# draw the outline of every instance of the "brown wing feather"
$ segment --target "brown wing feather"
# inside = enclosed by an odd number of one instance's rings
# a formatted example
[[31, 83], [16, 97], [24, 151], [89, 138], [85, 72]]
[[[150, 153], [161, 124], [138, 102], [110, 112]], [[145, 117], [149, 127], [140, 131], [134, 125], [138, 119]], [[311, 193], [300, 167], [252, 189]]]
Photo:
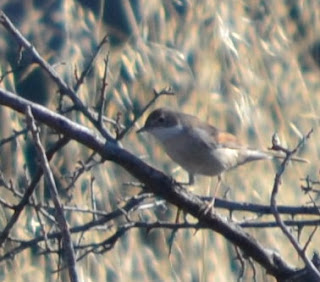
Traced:
[[227, 132], [219, 132], [217, 136], [218, 143], [229, 148], [234, 149], [242, 148], [244, 147], [243, 144], [241, 144], [237, 137], [232, 134], [231, 134]]
[[206, 140], [201, 140], [208, 145], [210, 145], [208, 143], [218, 146], [227, 147], [233, 149], [244, 148], [245, 146], [241, 144], [237, 138], [237, 137], [232, 134], [227, 132], [221, 131], [215, 127], [204, 122], [200, 120], [196, 117], [191, 115], [181, 113], [184, 117], [184, 121], [185, 121], [184, 125], [192, 132], [193, 130], [193, 126], [191, 126], [197, 124], [197, 127], [205, 131], [210, 137], [210, 141]]

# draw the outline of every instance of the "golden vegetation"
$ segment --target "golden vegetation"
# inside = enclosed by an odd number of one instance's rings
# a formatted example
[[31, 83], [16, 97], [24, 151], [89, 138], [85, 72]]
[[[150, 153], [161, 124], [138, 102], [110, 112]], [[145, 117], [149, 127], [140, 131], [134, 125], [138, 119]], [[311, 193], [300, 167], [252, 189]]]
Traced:
[[[304, 1], [291, 6], [290, 1], [154, 1], [140, 1], [136, 35], [129, 37], [107, 19], [108, 1], [88, 8], [79, 1], [66, 1], [58, 6], [51, 4], [34, 7], [31, 3], [17, 4], [3, 3], [2, 7], [21, 31], [34, 45], [42, 56], [48, 60], [71, 85], [75, 83], [75, 68], [80, 74], [98, 42], [108, 33], [112, 34], [115, 39], [104, 49], [78, 93], [80, 98], [93, 108], [97, 107], [104, 68], [103, 59], [109, 50], [110, 56], [107, 92], [106, 116], [114, 120], [120, 111], [123, 124], [127, 124], [152, 97], [152, 89], [172, 85], [177, 96], [164, 96], [155, 103], [154, 107], [167, 106], [196, 115], [220, 128], [232, 131], [253, 147], [264, 148], [271, 146], [271, 135], [277, 131], [284, 146], [293, 147], [311, 127], [316, 130], [301, 154], [311, 161], [308, 165], [295, 164], [289, 167], [284, 177], [279, 198], [279, 204], [292, 205], [304, 205], [310, 200], [300, 189], [301, 179], [309, 175], [314, 179], [318, 178], [319, 141], [319, 68], [320, 50], [315, 60], [311, 52], [319, 39], [317, 32], [320, 27], [317, 1]], [[170, 257], [168, 242], [171, 230], [154, 230], [149, 233], [139, 230], [131, 230], [109, 252], [99, 255], [90, 255], [78, 263], [83, 281], [235, 281], [239, 270], [234, 249], [224, 238], [209, 231], [182, 230], [177, 233]], [[86, 208], [91, 208], [90, 178], [95, 177], [93, 189], [98, 208], [108, 212], [117, 205], [122, 198], [137, 193], [137, 189], [124, 186], [124, 182], [133, 180], [126, 172], [112, 164], [106, 162], [81, 177], [67, 194], [72, 196], [66, 204]], [[270, 161], [247, 165], [227, 173], [219, 197], [230, 188], [228, 198], [232, 200], [268, 204], [276, 168]], [[57, 280], [49, 271], [58, 267], [56, 259], [25, 252], [16, 257], [12, 264], [0, 265], [6, 279], [30, 281], [36, 276], [39, 281]], [[36, 100], [47, 104], [52, 110], [57, 107], [56, 88], [41, 71], [31, 82], [32, 89], [24, 84], [37, 70], [33, 64], [15, 75], [8, 75], [0, 85], [22, 94], [28, 93]], [[123, 146], [156, 167], [181, 180], [186, 180], [186, 174], [168, 159], [158, 145], [147, 136], [137, 136], [133, 130], [123, 139]], [[32, 163], [24, 140], [20, 138], [17, 143], [1, 147], [1, 170], [18, 185], [23, 182], [23, 165], [28, 164], [26, 172], [32, 176]], [[52, 161], [53, 171], [62, 188], [68, 186], [67, 174], [77, 170], [79, 160], [84, 160], [90, 155], [87, 150], [72, 142]], [[247, 230], [266, 246], [278, 250], [294, 266], [302, 263], [279, 229]], [[33, 231], [39, 229], [35, 214], [26, 209], [11, 237], [30, 239]], [[1, 136], [5, 137], [25, 126], [13, 112], [1, 108]], [[1, 73], [9, 70], [14, 64], [17, 48], [2, 36], [0, 40], [1, 58]], [[151, 219], [174, 220], [176, 209], [170, 205], [167, 210], [146, 211], [141, 215]], [[114, 232], [113, 225], [86, 235], [82, 242], [99, 242]], [[217, 180], [199, 177], [193, 189], [195, 193], [206, 195]], [[84, 223], [92, 218], [89, 214], [78, 215], [70, 212], [66, 218], [75, 223]], [[250, 220], [253, 214], [235, 214], [234, 220]], [[84, 118], [73, 114], [72, 118], [85, 125], [90, 125]], [[306, 228], [302, 231], [301, 242], [305, 242], [310, 231]], [[266, 280], [264, 271], [258, 268], [258, 281]], [[252, 271], [248, 266], [245, 275], [246, 281], [251, 281]], [[2, 212], [0, 225], [5, 225], [8, 214]], [[318, 245], [315, 239], [309, 248], [310, 254]], [[53, 138], [48, 130], [46, 143]], [[37, 193], [45, 193], [42, 186]], [[11, 12], [15, 4], [17, 12]], [[144, 116], [137, 126], [143, 124]]]

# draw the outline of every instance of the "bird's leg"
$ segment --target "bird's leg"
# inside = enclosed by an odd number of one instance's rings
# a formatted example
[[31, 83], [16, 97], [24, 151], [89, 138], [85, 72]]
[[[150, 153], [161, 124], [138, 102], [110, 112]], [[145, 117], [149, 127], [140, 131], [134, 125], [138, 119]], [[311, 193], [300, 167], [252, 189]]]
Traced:
[[220, 174], [219, 173], [218, 178], [217, 183], [216, 183], [213, 195], [213, 197], [209, 204], [206, 205], [204, 211], [203, 210], [203, 215], [205, 215], [211, 210], [214, 208], [214, 205], [217, 193], [220, 187], [222, 182], [222, 178]]
[[188, 180], [188, 185], [191, 185], [189, 186], [194, 185], [195, 181], [194, 175], [190, 173], [188, 173], [189, 181]]
[[175, 223], [179, 223], [179, 221], [181, 210], [182, 209], [178, 208], [177, 211], [175, 222]]
[[[179, 209], [178, 207], [175, 221], [176, 224], [179, 223], [179, 222], [181, 211], [180, 207]], [[184, 223], [187, 223], [188, 222], [187, 218], [187, 214], [184, 210], [183, 213]]]
[[[188, 173], [188, 182], [186, 183], [179, 183], [179, 184], [191, 186], [192, 185], [194, 185], [195, 181], [194, 175], [190, 173]], [[179, 223], [179, 219], [181, 211], [179, 208], [178, 208], [176, 216], [175, 223]], [[186, 222], [186, 214], [187, 213], [183, 212], [184, 214], [184, 218]]]

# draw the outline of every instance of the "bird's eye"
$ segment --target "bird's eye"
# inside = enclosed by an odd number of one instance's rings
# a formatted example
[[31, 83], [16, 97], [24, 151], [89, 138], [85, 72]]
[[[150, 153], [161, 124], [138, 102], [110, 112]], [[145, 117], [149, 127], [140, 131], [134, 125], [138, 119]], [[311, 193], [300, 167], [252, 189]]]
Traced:
[[164, 121], [164, 116], [163, 118], [162, 116], [158, 118], [158, 121], [161, 123], [165, 122]]

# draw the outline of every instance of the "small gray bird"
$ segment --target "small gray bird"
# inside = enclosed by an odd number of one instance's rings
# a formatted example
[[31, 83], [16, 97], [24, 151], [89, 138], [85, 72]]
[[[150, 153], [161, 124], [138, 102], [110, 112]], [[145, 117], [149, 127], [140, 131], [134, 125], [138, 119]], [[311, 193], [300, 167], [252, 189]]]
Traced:
[[[222, 131], [211, 125], [200, 120], [196, 117], [185, 113], [177, 112], [167, 108], [158, 108], [149, 115], [143, 127], [138, 132], [147, 132], [153, 135], [159, 141], [170, 158], [188, 172], [189, 176], [189, 184], [194, 184], [194, 175], [218, 176], [220, 181], [220, 175], [224, 172], [246, 163], [259, 160], [277, 158], [284, 158], [283, 156], [275, 155], [270, 152], [265, 152], [255, 149], [251, 149], [239, 142], [235, 136], [227, 132]], [[293, 158], [294, 161], [306, 162], [305, 160], [298, 158]]]

